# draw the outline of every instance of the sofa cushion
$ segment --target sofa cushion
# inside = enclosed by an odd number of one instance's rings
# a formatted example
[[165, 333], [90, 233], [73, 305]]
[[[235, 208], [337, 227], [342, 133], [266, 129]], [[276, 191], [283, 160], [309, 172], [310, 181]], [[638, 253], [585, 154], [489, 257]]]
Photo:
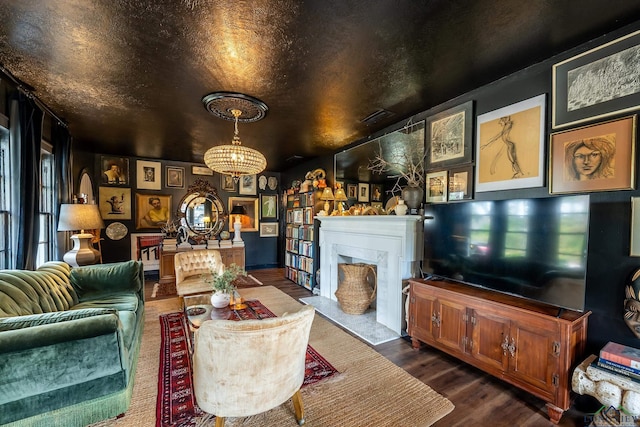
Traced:
[[112, 313], [117, 314], [116, 309], [100, 308], [90, 308], [88, 309], [83, 309], [67, 311], [28, 315], [0, 318], [0, 331], [5, 331], [25, 328], [61, 322]]
[[92, 308], [113, 309], [120, 311], [137, 311], [141, 302], [136, 294], [112, 292], [110, 293], [97, 293], [85, 295], [81, 301], [70, 309], [75, 310]]
[[98, 292], [131, 291], [138, 292], [142, 289], [143, 280], [140, 276], [140, 270], [138, 262], [134, 261], [128, 261], [109, 264], [103, 264], [71, 269], [70, 280], [73, 286], [81, 296], [92, 293]]
[[25, 315], [67, 310], [78, 301], [78, 297], [74, 289], [61, 277], [48, 271], [2, 270], [0, 274], [0, 293], [4, 294], [2, 300], [0, 316], [12, 316]]

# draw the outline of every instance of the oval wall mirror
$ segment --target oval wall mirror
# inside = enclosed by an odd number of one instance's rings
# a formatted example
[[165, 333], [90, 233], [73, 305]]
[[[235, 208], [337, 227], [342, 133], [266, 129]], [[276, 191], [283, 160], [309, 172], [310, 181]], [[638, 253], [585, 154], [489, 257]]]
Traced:
[[197, 179], [188, 189], [186, 194], [180, 201], [178, 205], [177, 218], [179, 218], [181, 225], [185, 225], [195, 236], [217, 236], [223, 228], [228, 215], [222, 201], [217, 194], [217, 190], [206, 181], [202, 179]]
[[77, 196], [85, 198], [84, 203], [95, 203], [95, 200], [93, 188], [93, 184], [91, 176], [86, 168], [81, 171], [79, 184], [78, 188], [78, 192]]

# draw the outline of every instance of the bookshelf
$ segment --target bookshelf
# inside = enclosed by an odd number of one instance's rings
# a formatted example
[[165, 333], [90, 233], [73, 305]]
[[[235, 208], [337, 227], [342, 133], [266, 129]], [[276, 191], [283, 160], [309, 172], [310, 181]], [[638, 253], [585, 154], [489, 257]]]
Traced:
[[317, 246], [318, 228], [314, 220], [316, 209], [315, 205], [318, 201], [319, 192], [315, 191], [287, 194], [285, 242], [285, 277], [299, 285], [311, 291], [315, 286], [315, 271], [318, 265], [318, 250]]

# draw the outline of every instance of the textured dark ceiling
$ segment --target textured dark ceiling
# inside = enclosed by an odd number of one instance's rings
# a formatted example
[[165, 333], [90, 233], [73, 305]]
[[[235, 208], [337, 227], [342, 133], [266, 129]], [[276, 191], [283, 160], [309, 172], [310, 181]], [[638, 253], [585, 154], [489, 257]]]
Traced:
[[[5, 69], [30, 88], [37, 97], [66, 122], [79, 148], [105, 153], [201, 163], [206, 148], [232, 140], [233, 124], [208, 114], [200, 100], [214, 90], [246, 93], [265, 102], [270, 109], [263, 121], [239, 125], [242, 144], [260, 149], [268, 159], [268, 170], [279, 171], [294, 165], [293, 156], [312, 157], [325, 154], [463, 93], [640, 19], [639, 0], [493, 0], [321, 0], [305, 1], [283, 0], [3, 0], [0, 5], [0, 61]], [[367, 127], [360, 120], [381, 108], [395, 115]]]

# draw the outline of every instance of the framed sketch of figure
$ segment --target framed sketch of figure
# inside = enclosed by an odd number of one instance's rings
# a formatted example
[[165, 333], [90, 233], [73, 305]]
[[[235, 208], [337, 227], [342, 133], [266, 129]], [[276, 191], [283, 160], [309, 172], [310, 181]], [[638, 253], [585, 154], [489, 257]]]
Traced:
[[477, 116], [476, 167], [475, 188], [477, 192], [481, 192], [522, 188], [542, 187], [544, 183], [544, 156], [545, 128], [546, 119], [545, 106], [546, 94], [538, 96]]
[[550, 162], [550, 181], [549, 192], [553, 194], [592, 191], [628, 190], [635, 188], [635, 142], [636, 116], [630, 116], [619, 119], [582, 127], [552, 134], [550, 144], [551, 157]]

